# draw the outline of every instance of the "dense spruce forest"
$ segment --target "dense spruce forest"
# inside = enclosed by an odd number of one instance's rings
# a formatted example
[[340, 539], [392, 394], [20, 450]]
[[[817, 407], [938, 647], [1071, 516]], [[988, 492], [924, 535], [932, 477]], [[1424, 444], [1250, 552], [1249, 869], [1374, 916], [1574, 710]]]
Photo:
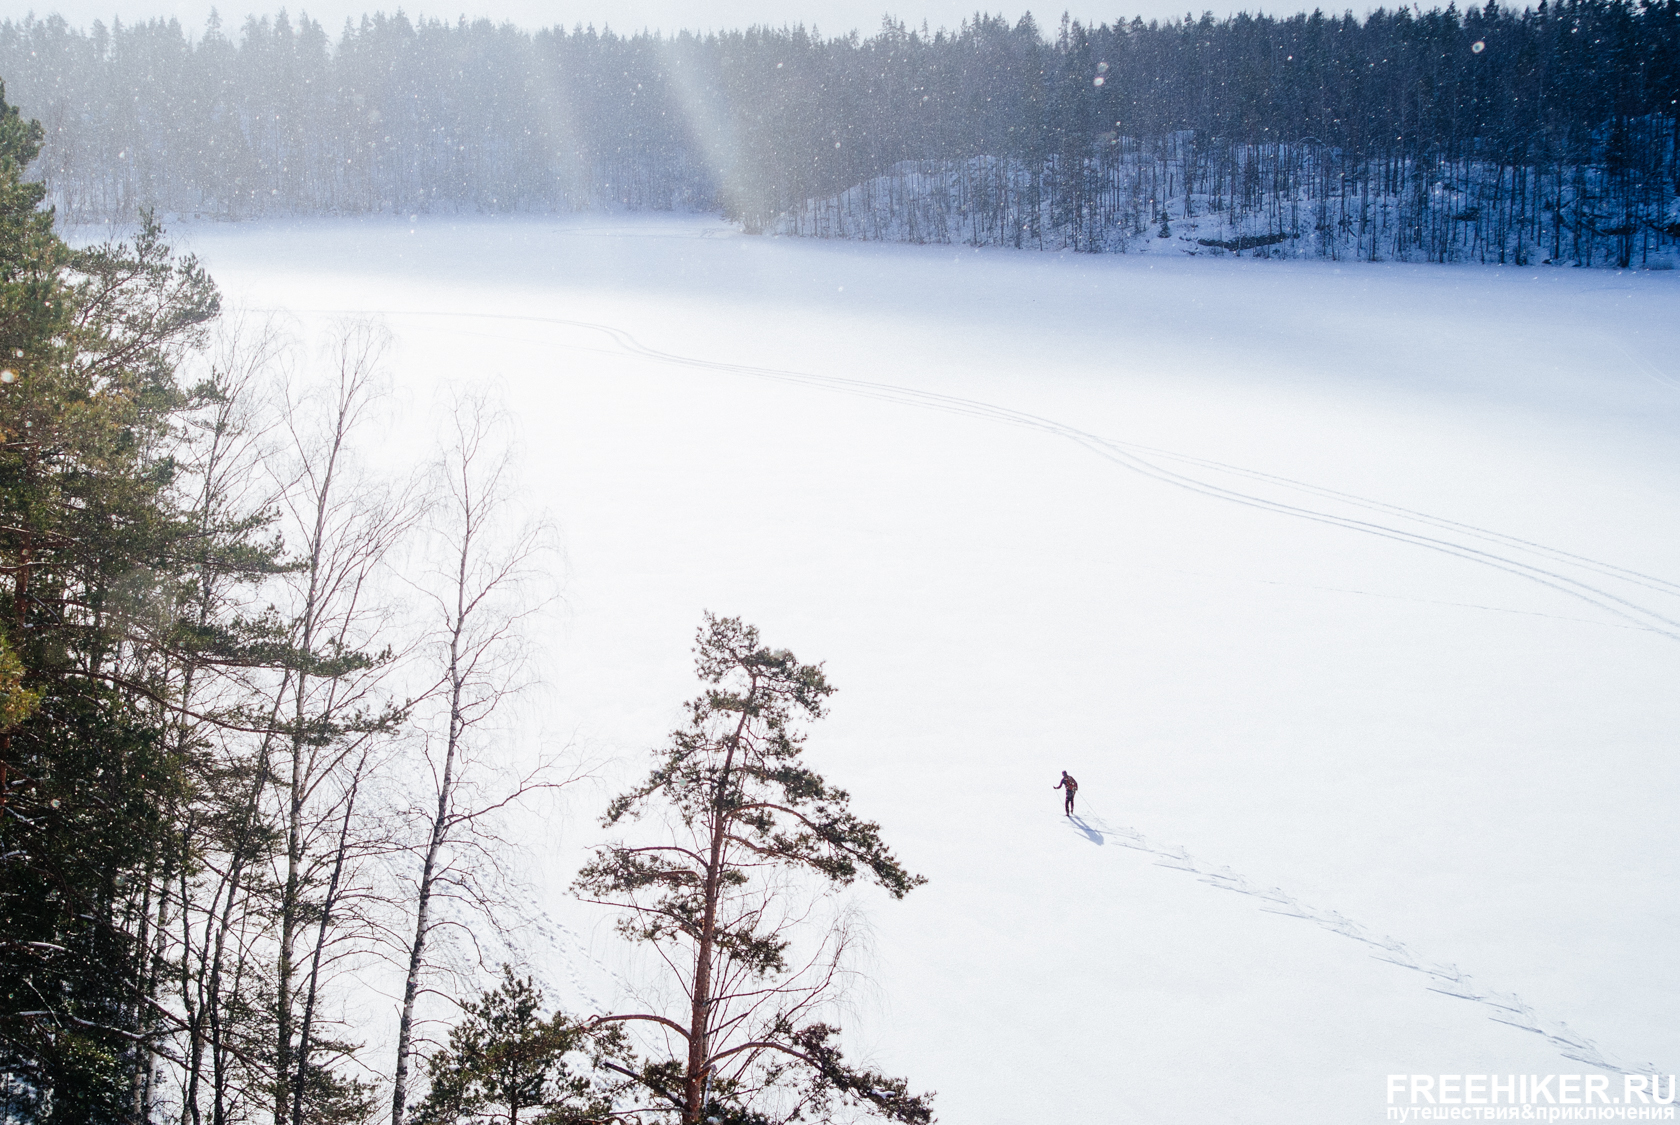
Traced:
[[701, 35], [620, 34], [583, 27], [527, 32], [507, 25], [370, 16], [333, 34], [308, 18], [277, 17], [191, 31], [172, 21], [73, 29], [57, 18], [0, 22], [0, 71], [14, 100], [47, 128], [39, 170], [65, 220], [128, 218], [142, 208], [231, 219], [273, 215], [649, 208], [720, 209], [751, 231], [1107, 251], [1158, 249], [1340, 258], [1630, 266], [1672, 263], [1680, 233], [1680, 0], [1546, 0], [1522, 10], [1484, 7], [1218, 18], [1060, 26], [977, 15], [955, 30], [911, 29], [887, 19], [876, 35], [828, 37], [799, 27]]
[[[621, 925], [626, 944], [657, 944], [663, 981], [641, 979], [628, 1008], [564, 1013], [529, 965], [559, 958], [516, 862], [583, 768], [566, 747], [541, 744], [517, 711], [539, 672], [535, 646], [557, 567], [547, 520], [523, 506], [503, 413], [486, 396], [452, 392], [434, 407], [436, 447], [427, 465], [373, 465], [366, 454], [389, 433], [387, 334], [374, 323], [348, 320], [311, 339], [286, 321], [224, 313], [216, 284], [196, 260], [175, 254], [149, 211], [131, 236], [76, 249], [61, 238], [40, 181], [26, 178], [45, 131], [0, 100], [0, 1123], [7, 1125], [290, 1125], [657, 1122], [762, 1125], [868, 1116], [925, 1125], [932, 1109], [902, 1080], [848, 1064], [838, 1036], [850, 944], [845, 911], [828, 925], [806, 900], [861, 880], [900, 897], [923, 881], [900, 866], [869, 823], [802, 758], [805, 724], [822, 716], [828, 680], [736, 619], [707, 617], [696, 638], [701, 695], [646, 779], [608, 809], [615, 833], [583, 867], [575, 893]], [[643, 826], [615, 823], [630, 809], [655, 812]]]

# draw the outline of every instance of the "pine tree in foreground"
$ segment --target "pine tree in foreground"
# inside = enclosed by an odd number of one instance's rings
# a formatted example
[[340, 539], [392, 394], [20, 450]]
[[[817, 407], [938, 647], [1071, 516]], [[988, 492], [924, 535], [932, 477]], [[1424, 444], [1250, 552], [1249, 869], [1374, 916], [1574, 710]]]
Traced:
[[499, 1122], [515, 1125], [581, 1125], [611, 1117], [606, 1093], [590, 1080], [586, 1065], [575, 1059], [589, 1049], [616, 1042], [616, 1037], [601, 1039], [559, 1013], [546, 1019], [539, 1014], [544, 996], [529, 977], [517, 977], [510, 966], [503, 965], [503, 983], [463, 1006], [464, 1019], [451, 1030], [447, 1045], [428, 1059], [429, 1094], [409, 1119], [412, 1125], [452, 1125]]
[[851, 813], [848, 796], [805, 765], [799, 720], [821, 718], [830, 687], [820, 665], [801, 665], [790, 652], [763, 647], [755, 627], [707, 615], [697, 638], [697, 671], [707, 689], [687, 705], [689, 724], [674, 732], [644, 783], [612, 801], [604, 822], [610, 827], [641, 819], [663, 826], [654, 836], [601, 847], [580, 874], [575, 887], [584, 898], [622, 910], [619, 933], [653, 948], [685, 995], [678, 1008], [621, 1012], [595, 1017], [590, 1027], [624, 1025], [644, 1032], [645, 1059], [630, 1065], [607, 1060], [605, 1067], [632, 1079], [652, 1100], [644, 1109], [673, 1113], [682, 1124], [756, 1125], [799, 1120], [830, 1120], [855, 1110], [906, 1123], [931, 1122], [931, 1095], [910, 1095], [906, 1080], [848, 1066], [834, 1041], [840, 1032], [826, 1021], [847, 971], [849, 932], [843, 920], [816, 928], [812, 899], [866, 877], [898, 899], [926, 880], [905, 870], [881, 840], [879, 826]]

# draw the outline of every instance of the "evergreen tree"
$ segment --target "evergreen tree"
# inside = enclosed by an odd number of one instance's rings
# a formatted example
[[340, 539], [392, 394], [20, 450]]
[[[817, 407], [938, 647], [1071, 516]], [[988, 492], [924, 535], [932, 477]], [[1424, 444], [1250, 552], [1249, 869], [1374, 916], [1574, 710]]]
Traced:
[[247, 721], [235, 704], [191, 715], [182, 675], [191, 666], [204, 677], [271, 658], [265, 626], [192, 609], [208, 572], [252, 583], [277, 570], [276, 545], [258, 542], [265, 516], [198, 513], [181, 489], [180, 457], [196, 440], [188, 421], [214, 408], [215, 385], [182, 386], [178, 366], [220, 307], [214, 284], [193, 259], [174, 257], [149, 215], [134, 240], [73, 251], [55, 236], [40, 186], [20, 178], [39, 147], [40, 129], [0, 102], [0, 569], [8, 585], [0, 622], [0, 1096], [5, 1112], [32, 1120], [96, 1123], [150, 1118], [157, 1059], [170, 1057], [184, 1017], [162, 1001], [168, 979], [163, 926], [180, 912], [176, 888], [197, 861], [193, 825], [208, 820], [200, 739], [188, 735], [187, 717], [225, 728]]
[[674, 732], [645, 781], [611, 803], [604, 822], [610, 826], [657, 813], [669, 831], [648, 842], [621, 842], [599, 849], [577, 878], [579, 893], [622, 910], [619, 932], [628, 939], [656, 947], [690, 1001], [682, 1011], [619, 1013], [597, 1017], [590, 1026], [647, 1025], [675, 1034], [684, 1049], [674, 1057], [651, 1057], [637, 1070], [606, 1064], [632, 1077], [688, 1125], [712, 1119], [744, 1125], [826, 1113], [838, 1100], [897, 1122], [931, 1122], [929, 1095], [910, 1095], [905, 1080], [849, 1067], [832, 1041], [838, 1032], [820, 1018], [844, 969], [844, 928], [821, 934], [815, 951], [795, 959], [802, 915], [781, 875], [809, 875], [821, 888], [837, 888], [867, 877], [897, 899], [926, 881], [902, 868], [881, 839], [879, 826], [850, 812], [849, 796], [806, 765], [800, 720], [821, 718], [831, 689], [820, 665], [800, 664], [791, 652], [763, 647], [756, 629], [735, 619], [707, 616], [696, 643], [697, 671], [707, 689], [687, 705], [688, 725]]
[[464, 1018], [451, 1030], [447, 1046], [431, 1056], [427, 1066], [431, 1092], [408, 1119], [411, 1125], [454, 1125], [499, 1122], [515, 1125], [579, 1125], [610, 1115], [610, 1096], [591, 1079], [587, 1064], [568, 1059], [616, 1043], [616, 1037], [593, 1035], [559, 1011], [545, 1019], [540, 1014], [543, 996], [530, 977], [517, 977], [511, 966], [503, 965], [503, 983], [463, 1006]]
[[157, 1048], [146, 958], [152, 870], [186, 777], [165, 736], [171, 713], [164, 667], [168, 654], [190, 643], [166, 612], [165, 584], [187, 539], [170, 490], [172, 421], [193, 404], [174, 381], [174, 361], [218, 308], [214, 287], [196, 263], [173, 259], [150, 221], [135, 242], [73, 252], [54, 235], [40, 185], [21, 180], [42, 133], [0, 100], [0, 563], [10, 586], [0, 627], [0, 1088], [9, 1110], [45, 1121], [88, 1122], [131, 1120], [145, 1107], [147, 1063]]

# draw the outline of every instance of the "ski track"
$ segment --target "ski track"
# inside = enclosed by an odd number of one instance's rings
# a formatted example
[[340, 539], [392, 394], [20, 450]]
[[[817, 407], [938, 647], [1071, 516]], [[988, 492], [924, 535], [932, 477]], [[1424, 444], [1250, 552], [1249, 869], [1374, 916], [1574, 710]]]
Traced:
[[[339, 314], [527, 322], [604, 334], [615, 346], [607, 354], [626, 354], [668, 365], [791, 384], [1037, 430], [1068, 440], [1120, 467], [1162, 483], [1211, 498], [1375, 536], [1464, 559], [1548, 587], [1622, 619], [1632, 627], [1680, 642], [1680, 619], [1635, 601], [1633, 587], [1659, 596], [1680, 597], [1680, 583], [1486, 528], [1369, 498], [1244, 467], [1097, 435], [1049, 418], [977, 400], [893, 384], [702, 359], [656, 350], [613, 325], [554, 317], [449, 311], [313, 309]], [[1566, 1058], [1617, 1074], [1657, 1075], [1655, 1064], [1628, 1065], [1615, 1060], [1563, 1021], [1544, 1018], [1514, 993], [1494, 992], [1454, 965], [1428, 961], [1404, 942], [1386, 935], [1380, 937], [1336, 911], [1309, 907], [1278, 887], [1264, 889], [1227, 867], [1214, 868], [1181, 848], [1151, 844], [1143, 834], [1129, 827], [1111, 828], [1102, 819], [1074, 817], [1074, 828], [1095, 844], [1107, 841], [1154, 856], [1156, 865], [1190, 873], [1207, 885], [1259, 899], [1264, 912], [1302, 919], [1338, 935], [1373, 947], [1371, 957], [1425, 975], [1427, 990], [1481, 1005], [1493, 1021], [1543, 1036]], [[1244, 491], [1168, 467], [1162, 462], [1241, 479], [1373, 514], [1371, 518], [1307, 506]], [[552, 941], [563, 931], [569, 945], [582, 949], [575, 936], [551, 919], [536, 928]], [[587, 996], [587, 990], [573, 969], [573, 986]], [[1397, 523], [1410, 523], [1430, 530], [1411, 530]], [[1382, 516], [1397, 524], [1374, 522]]]
[[[534, 315], [386, 309], [345, 310], [312, 310], [339, 314], [523, 322], [584, 330], [607, 336], [617, 346], [610, 354], [626, 354], [669, 365], [797, 385], [1037, 430], [1068, 440], [1114, 464], [1144, 477], [1210, 498], [1374, 536], [1441, 553], [1508, 573], [1587, 603], [1640, 629], [1680, 642], [1680, 617], [1634, 600], [1638, 592], [1680, 599], [1680, 583], [1480, 526], [1261, 471], [1094, 434], [1047, 417], [971, 399], [894, 384], [688, 357], [648, 347], [620, 328], [608, 324]], [[1170, 468], [1161, 461], [1248, 480], [1283, 491], [1303, 494], [1397, 521], [1388, 523], [1248, 492]], [[1397, 523], [1410, 523], [1429, 530], [1411, 530]]]
[[1514, 993], [1501, 993], [1481, 984], [1455, 965], [1428, 960], [1406, 943], [1387, 935], [1378, 938], [1372, 931], [1336, 911], [1308, 906], [1278, 887], [1264, 888], [1226, 866], [1215, 867], [1189, 854], [1182, 846], [1173, 847], [1151, 842], [1145, 835], [1130, 827], [1112, 827], [1101, 818], [1074, 815], [1071, 826], [1086, 840], [1099, 844], [1109, 841], [1155, 857], [1155, 865], [1189, 873], [1205, 884], [1258, 899], [1261, 911], [1309, 921], [1332, 933], [1371, 946], [1371, 957], [1424, 975], [1426, 990], [1479, 1004], [1493, 1021], [1540, 1035], [1556, 1047], [1563, 1057], [1614, 1073], [1653, 1076], [1659, 1073], [1654, 1063], [1627, 1065], [1606, 1054], [1594, 1041], [1572, 1030], [1565, 1021], [1544, 1018]]

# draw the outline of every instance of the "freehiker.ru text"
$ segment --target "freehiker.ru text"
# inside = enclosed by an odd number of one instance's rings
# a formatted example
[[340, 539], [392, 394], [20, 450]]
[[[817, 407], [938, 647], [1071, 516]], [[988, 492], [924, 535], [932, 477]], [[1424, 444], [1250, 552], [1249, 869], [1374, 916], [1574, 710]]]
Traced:
[[1537, 1106], [1541, 1105], [1670, 1106], [1675, 1102], [1676, 1075], [1622, 1075], [1621, 1090], [1612, 1094], [1612, 1076], [1603, 1074], [1525, 1075], [1444, 1074], [1440, 1075], [1392, 1074], [1387, 1076], [1387, 1102], [1391, 1107], [1399, 1103], [1416, 1106]]

